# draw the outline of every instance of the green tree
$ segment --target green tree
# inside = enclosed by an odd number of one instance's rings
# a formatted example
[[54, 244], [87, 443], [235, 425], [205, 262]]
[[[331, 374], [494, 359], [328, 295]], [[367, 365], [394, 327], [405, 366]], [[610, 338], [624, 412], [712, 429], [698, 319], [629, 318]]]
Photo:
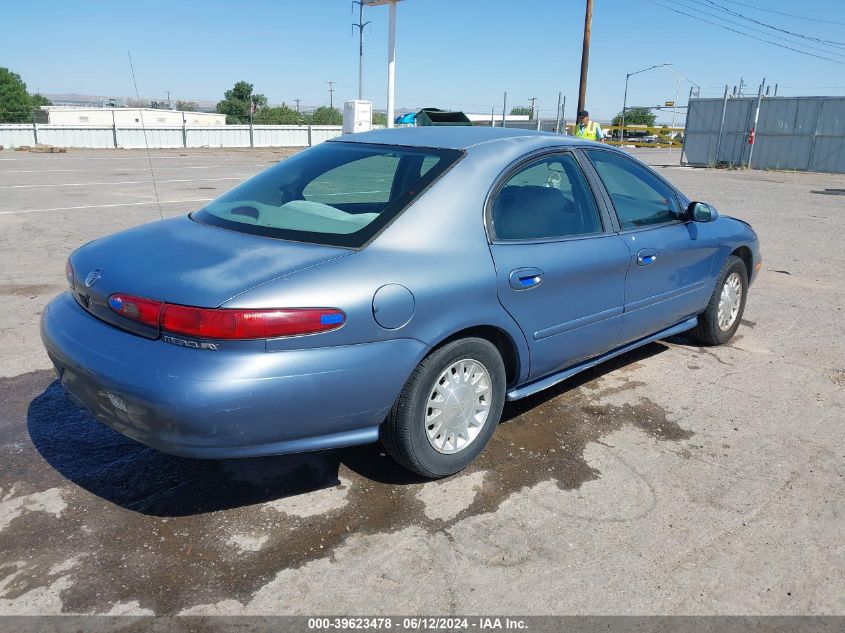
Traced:
[[[626, 109], [625, 114], [625, 125], [644, 125], [648, 127], [653, 127], [655, 123], [656, 117], [648, 107], [631, 107]], [[613, 119], [611, 125], [618, 126], [622, 124], [622, 114], [620, 111]]]
[[253, 93], [253, 85], [245, 81], [238, 81], [231, 90], [227, 90], [224, 94], [224, 99], [217, 104], [216, 108], [217, 112], [226, 115], [226, 124], [248, 123], [250, 121], [251, 105], [255, 104], [256, 110], [267, 106], [267, 98], [262, 94], [257, 94]]
[[197, 102], [190, 101], [186, 101], [178, 100], [176, 103], [176, 110], [181, 111], [196, 111], [198, 106]]
[[37, 108], [43, 106], [48, 106], [53, 105], [51, 101], [42, 95], [37, 93], [31, 95], [31, 101], [33, 108]]
[[3, 66], [0, 70], [0, 123], [18, 123], [31, 121], [33, 103], [24, 83], [18, 74], [12, 72]]
[[377, 125], [386, 127], [387, 123], [387, 118], [386, 113], [378, 112], [374, 112], [372, 118], [372, 123], [375, 127]]
[[280, 106], [276, 107], [265, 107], [257, 111], [254, 120], [256, 123], [278, 125], [297, 125], [302, 123], [303, 119], [302, 115], [294, 109], [284, 103]]
[[343, 121], [343, 116], [339, 109], [326, 106], [321, 106], [313, 111], [311, 114], [306, 116], [306, 123], [313, 125], [341, 125]]
[[528, 116], [532, 115], [532, 109], [527, 106], [516, 106], [511, 109], [510, 114], [513, 115], [521, 115]]

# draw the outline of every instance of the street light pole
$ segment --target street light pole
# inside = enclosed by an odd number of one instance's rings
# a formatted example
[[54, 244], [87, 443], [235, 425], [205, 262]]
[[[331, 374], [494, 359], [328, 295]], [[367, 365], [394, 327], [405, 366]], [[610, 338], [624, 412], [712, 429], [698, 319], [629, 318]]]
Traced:
[[[699, 86], [673, 69], [669, 67], [669, 64], [662, 66], [674, 75], [677, 81], [676, 94], [675, 100], [673, 104], [672, 132], [674, 133], [675, 123], [676, 125], [677, 102], [679, 97], [681, 80], [684, 79], [694, 86], [700, 89]], [[670, 144], [667, 155], [671, 155], [672, 144]]]
[[363, 100], [363, 45], [364, 35], [363, 30], [371, 21], [364, 22], [363, 18], [364, 0], [353, 0], [353, 4], [359, 4], [359, 20], [357, 24], [353, 22], [353, 27], [357, 27], [359, 30], [359, 55], [358, 100]]
[[396, 3], [402, 0], [363, 0], [364, 3], [370, 6], [375, 6], [387, 4], [389, 9], [388, 28], [388, 75], [387, 98], [387, 128], [394, 128], [395, 100], [394, 92], [395, 86], [395, 60], [396, 16]]
[[620, 137], [620, 144], [624, 143], [625, 121], [627, 102], [627, 96], [628, 82], [631, 76], [645, 72], [649, 70], [661, 67], [665, 67], [669, 65], [668, 63], [654, 65], [647, 68], [629, 73], [626, 74], [625, 88], [624, 92], [622, 116], [622, 121]]
[[627, 103], [627, 95], [628, 83], [631, 73], [627, 73], [626, 77], [624, 93], [621, 125], [620, 134], [620, 145], [624, 145], [625, 119]]

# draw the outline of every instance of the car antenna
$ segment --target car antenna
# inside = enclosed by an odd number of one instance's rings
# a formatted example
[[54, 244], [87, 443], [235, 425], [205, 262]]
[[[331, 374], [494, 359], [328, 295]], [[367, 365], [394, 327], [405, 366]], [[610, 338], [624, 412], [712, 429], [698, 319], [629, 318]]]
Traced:
[[131, 51], [127, 51], [137, 102], [139, 110], [141, 125], [152, 182], [155, 194], [155, 197], [160, 219], [163, 220], [163, 216], [155, 177], [145, 125], [141, 105], [131, 54]]

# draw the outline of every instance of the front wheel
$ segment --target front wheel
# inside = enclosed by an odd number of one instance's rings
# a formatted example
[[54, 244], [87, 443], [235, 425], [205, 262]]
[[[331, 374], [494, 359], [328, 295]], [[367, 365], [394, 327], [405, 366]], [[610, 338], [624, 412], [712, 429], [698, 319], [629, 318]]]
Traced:
[[736, 256], [729, 256], [722, 268], [712, 295], [706, 309], [698, 316], [698, 325], [690, 332], [693, 336], [704, 344], [713, 346], [725, 344], [732, 338], [739, 326], [744, 311], [748, 286], [748, 276], [744, 262]]
[[466, 338], [454, 341], [434, 351], [421, 361], [408, 380], [381, 429], [382, 441], [388, 453], [401, 465], [418, 474], [428, 478], [444, 477], [464, 469], [482, 452], [499, 423], [504, 403], [506, 380], [504, 364], [496, 346], [483, 338]]

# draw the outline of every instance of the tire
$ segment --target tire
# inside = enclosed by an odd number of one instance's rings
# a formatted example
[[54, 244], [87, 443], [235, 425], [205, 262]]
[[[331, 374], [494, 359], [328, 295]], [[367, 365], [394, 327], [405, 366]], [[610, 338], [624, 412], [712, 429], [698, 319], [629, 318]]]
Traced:
[[[691, 330], [691, 335], [704, 345], [713, 346], [725, 344], [733, 337], [740, 324], [743, 315], [746, 302], [748, 287], [748, 276], [744, 261], [733, 255], [728, 257], [723, 265], [719, 275], [712, 295], [705, 310], [699, 315], [697, 326]], [[727, 308], [734, 302], [728, 301], [723, 308], [723, 313], [720, 321], [720, 304], [722, 300], [723, 289], [729, 284], [736, 288], [737, 282], [741, 293], [736, 312], [727, 324], [725, 316], [728, 312]], [[736, 296], [727, 290], [729, 298]]]
[[[481, 453], [492, 436], [500, 420], [505, 397], [506, 375], [503, 360], [497, 348], [487, 340], [479, 338], [464, 338], [449, 343], [433, 351], [415, 368], [381, 428], [381, 440], [388, 454], [403, 467], [426, 478], [441, 478], [463, 470]], [[484, 408], [482, 402], [486, 402], [486, 415], [480, 425], [478, 408]], [[471, 425], [462, 432], [454, 429], [462, 424]]]

